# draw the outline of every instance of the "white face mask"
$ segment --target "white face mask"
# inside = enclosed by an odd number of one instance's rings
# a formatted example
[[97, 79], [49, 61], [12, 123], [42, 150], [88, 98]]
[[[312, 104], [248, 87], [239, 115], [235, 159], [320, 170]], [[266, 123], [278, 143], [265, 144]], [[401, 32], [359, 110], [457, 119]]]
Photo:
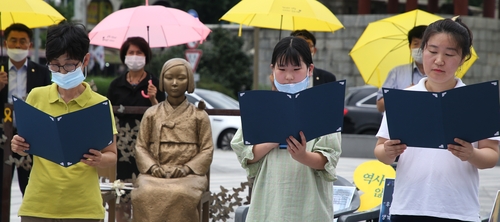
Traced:
[[[274, 83], [274, 84], [278, 91], [283, 92], [289, 93], [293, 94], [301, 91], [307, 88], [309, 84], [309, 76], [307, 75], [306, 76], [302, 81], [295, 83], [283, 84], [279, 83], [276, 79], [275, 73], [273, 71]], [[309, 73], [309, 69], [307, 69], [307, 74], [310, 74]]]
[[52, 73], [52, 82], [56, 83], [58, 86], [64, 89], [69, 89], [74, 88], [81, 84], [85, 79], [86, 78], [81, 67], [77, 67], [74, 71], [70, 72], [68, 72], [65, 74], [60, 73], [51, 71]]
[[415, 62], [419, 63], [420, 64], [424, 63], [423, 62], [422, 55], [422, 50], [419, 48], [414, 48], [412, 49], [411, 50], [411, 55]]
[[126, 55], [128, 56], [125, 56], [125, 60], [124, 62], [127, 66], [130, 71], [137, 71], [141, 69], [145, 66], [145, 56], [130, 55]]
[[18, 49], [14, 48], [12, 49], [8, 48], [7, 50], [7, 54], [11, 60], [12, 59], [14, 61], [19, 62], [26, 58], [27, 58], [28, 54], [29, 54], [29, 50]]

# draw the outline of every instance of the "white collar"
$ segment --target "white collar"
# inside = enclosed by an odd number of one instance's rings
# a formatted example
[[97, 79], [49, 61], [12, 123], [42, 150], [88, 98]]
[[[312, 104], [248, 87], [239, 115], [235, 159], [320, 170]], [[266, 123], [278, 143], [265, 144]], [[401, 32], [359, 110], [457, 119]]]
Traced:
[[[9, 72], [12, 68], [13, 67], [14, 67], [13, 63], [11, 61], [9, 57], [8, 61], [8, 65], [9, 69], [8, 68]], [[26, 58], [25, 63], [24, 62], [23, 67], [26, 67], [27, 69], [28, 61], [30, 59]]]
[[[408, 90], [419, 91], [428, 91], [426, 87], [425, 86], [425, 82], [427, 81], [428, 77], [424, 77], [415, 85], [408, 88], [407, 88]], [[465, 86], [465, 85], [460, 78], [455, 77], [455, 79], [457, 82], [454, 88]]]

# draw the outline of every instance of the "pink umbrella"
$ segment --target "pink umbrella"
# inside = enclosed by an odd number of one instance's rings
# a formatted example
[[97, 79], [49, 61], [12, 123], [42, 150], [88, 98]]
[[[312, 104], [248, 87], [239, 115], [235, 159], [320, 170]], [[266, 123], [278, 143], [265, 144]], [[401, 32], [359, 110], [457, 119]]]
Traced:
[[133, 37], [137, 36], [142, 37], [148, 41], [151, 48], [160, 47], [169, 47], [195, 41], [202, 41], [206, 39], [211, 30], [196, 18], [186, 12], [174, 8], [170, 8], [162, 6], [149, 6], [146, 0], [146, 5], [130, 8], [123, 9], [112, 13], [95, 26], [89, 34], [90, 44], [99, 45], [119, 49], [124, 41], [129, 37]]

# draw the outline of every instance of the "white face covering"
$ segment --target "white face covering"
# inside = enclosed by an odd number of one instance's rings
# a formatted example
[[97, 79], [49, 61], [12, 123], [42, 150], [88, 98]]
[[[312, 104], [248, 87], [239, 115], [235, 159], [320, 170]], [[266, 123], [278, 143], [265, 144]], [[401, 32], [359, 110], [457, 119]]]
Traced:
[[52, 82], [56, 83], [58, 86], [64, 89], [69, 89], [77, 87], [79, 85], [85, 80], [86, 76], [83, 72], [81, 67], [77, 67], [74, 71], [70, 72], [68, 72], [65, 74], [60, 73], [51, 71], [52, 73]]
[[422, 55], [422, 50], [419, 48], [414, 48], [412, 49], [411, 50], [411, 55], [415, 62], [419, 63], [420, 64], [424, 63], [423, 62]]
[[7, 55], [10, 56], [8, 57], [14, 61], [19, 62], [26, 58], [28, 56], [29, 52], [29, 50], [18, 49], [14, 48], [12, 49], [8, 48], [7, 51]]
[[145, 66], [146, 60], [145, 56], [130, 55], [126, 55], [128, 56], [125, 56], [125, 60], [124, 62], [127, 66], [130, 71], [137, 71], [141, 69]]
[[[301, 81], [296, 83], [284, 84], [279, 83], [276, 79], [275, 73], [273, 71], [274, 81], [275, 86], [279, 92], [284, 92], [293, 94], [301, 91], [307, 88], [309, 84], [309, 79], [310, 79], [308, 75]], [[309, 69], [307, 69], [307, 74], [309, 74]]]

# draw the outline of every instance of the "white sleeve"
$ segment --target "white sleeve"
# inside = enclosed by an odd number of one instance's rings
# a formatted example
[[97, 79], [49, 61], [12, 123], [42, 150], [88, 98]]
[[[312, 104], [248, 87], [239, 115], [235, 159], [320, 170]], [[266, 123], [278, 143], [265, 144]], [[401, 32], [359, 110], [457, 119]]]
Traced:
[[386, 115], [386, 112], [383, 113], [383, 118], [380, 125], [378, 133], [377, 132], [376, 137], [384, 138], [386, 139], [390, 139], [389, 133], [388, 130]]
[[500, 136], [496, 136], [498, 137], [493, 137], [487, 139], [492, 140], [500, 141]]

